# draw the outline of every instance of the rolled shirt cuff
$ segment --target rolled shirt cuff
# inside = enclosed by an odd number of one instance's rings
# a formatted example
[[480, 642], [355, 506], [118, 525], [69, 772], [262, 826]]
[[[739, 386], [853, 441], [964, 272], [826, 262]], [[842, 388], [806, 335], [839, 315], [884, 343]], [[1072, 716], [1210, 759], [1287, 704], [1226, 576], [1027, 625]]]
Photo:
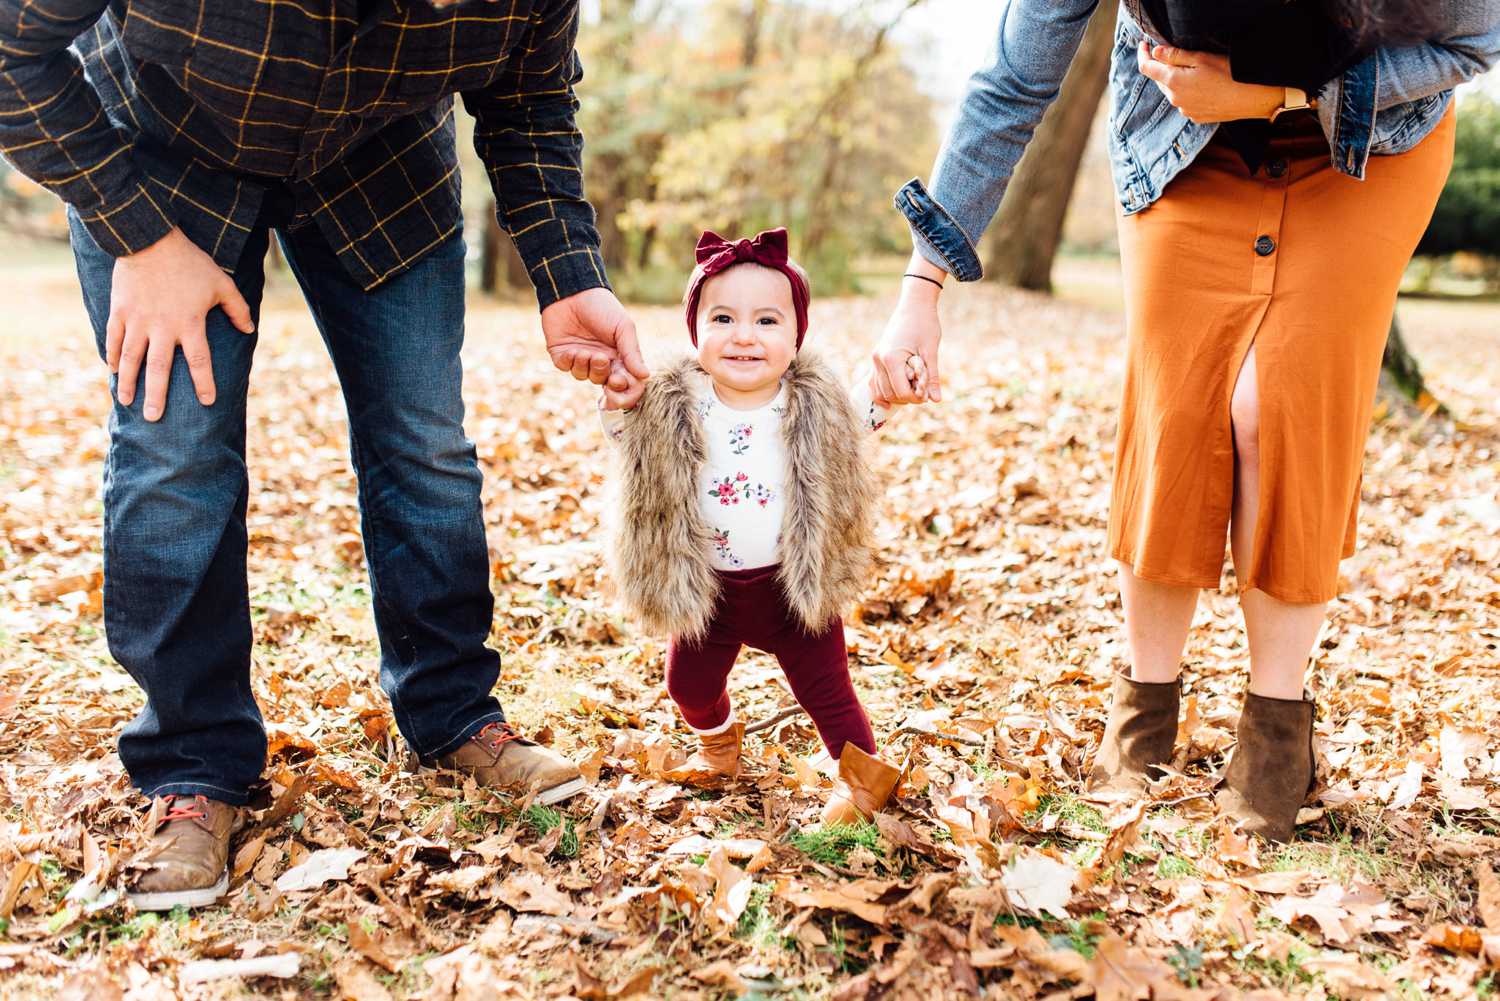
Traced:
[[115, 258], [124, 257], [145, 249], [166, 236], [176, 225], [155, 201], [143, 182], [136, 187], [135, 192], [117, 203], [94, 209], [75, 207], [79, 220], [100, 248]]

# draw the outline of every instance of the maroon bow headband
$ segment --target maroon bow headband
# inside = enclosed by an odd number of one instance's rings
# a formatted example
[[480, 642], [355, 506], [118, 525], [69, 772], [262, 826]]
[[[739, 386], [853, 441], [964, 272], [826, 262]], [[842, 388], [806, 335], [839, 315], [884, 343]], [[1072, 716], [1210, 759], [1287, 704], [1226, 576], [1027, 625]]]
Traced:
[[806, 278], [790, 263], [786, 228], [763, 231], [752, 239], [741, 239], [731, 243], [712, 231], [706, 231], [700, 236], [696, 250], [697, 270], [686, 295], [686, 321], [693, 344], [697, 346], [696, 317], [702, 287], [708, 279], [741, 263], [753, 263], [782, 272], [790, 282], [797, 323], [797, 347], [800, 347], [808, 326], [808, 308], [810, 292]]

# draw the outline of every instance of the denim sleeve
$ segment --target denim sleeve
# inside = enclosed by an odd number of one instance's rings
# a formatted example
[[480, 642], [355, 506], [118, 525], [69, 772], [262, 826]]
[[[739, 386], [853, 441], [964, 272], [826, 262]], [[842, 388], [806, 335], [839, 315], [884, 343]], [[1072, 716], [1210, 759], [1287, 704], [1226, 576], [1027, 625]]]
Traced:
[[1373, 106], [1355, 110], [1370, 114], [1446, 91], [1486, 71], [1500, 60], [1500, 0], [1454, 0], [1445, 5], [1450, 13], [1449, 30], [1442, 38], [1420, 44], [1379, 49], [1365, 59], [1374, 63], [1376, 70], [1376, 85], [1367, 100], [1372, 100]]
[[983, 272], [974, 246], [997, 210], [1014, 169], [1043, 114], [1055, 97], [1099, 0], [1005, 0], [990, 62], [972, 75], [954, 123], [938, 155], [928, 190], [914, 180], [898, 193], [896, 203], [911, 225], [915, 247], [925, 258], [962, 281], [976, 280]]

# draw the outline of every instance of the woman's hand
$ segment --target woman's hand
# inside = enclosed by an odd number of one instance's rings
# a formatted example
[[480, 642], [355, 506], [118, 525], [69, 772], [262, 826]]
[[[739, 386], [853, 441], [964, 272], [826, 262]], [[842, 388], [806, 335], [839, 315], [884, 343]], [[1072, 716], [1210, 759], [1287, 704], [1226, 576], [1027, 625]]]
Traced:
[[1170, 103], [1192, 121], [1201, 124], [1250, 119], [1267, 119], [1284, 102], [1285, 88], [1237, 82], [1231, 77], [1229, 60], [1226, 56], [1159, 45], [1151, 47], [1143, 40], [1137, 50], [1137, 60], [1142, 73], [1157, 84]]
[[946, 273], [914, 253], [906, 271], [931, 278], [905, 277], [898, 303], [872, 355], [873, 370], [869, 379], [870, 394], [876, 404], [883, 407], [942, 400], [937, 358], [941, 334], [937, 302]]

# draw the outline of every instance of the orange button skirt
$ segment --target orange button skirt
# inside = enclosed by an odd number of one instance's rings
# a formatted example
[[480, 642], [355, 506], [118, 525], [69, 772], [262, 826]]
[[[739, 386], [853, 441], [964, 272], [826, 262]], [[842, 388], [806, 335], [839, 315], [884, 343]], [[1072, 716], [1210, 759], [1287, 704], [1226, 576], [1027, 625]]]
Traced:
[[1259, 512], [1249, 567], [1236, 567], [1240, 589], [1257, 589], [1288, 603], [1322, 603], [1337, 595], [1339, 560], [1353, 554], [1364, 451], [1383, 351], [1402, 274], [1430, 218], [1453, 161], [1455, 117], [1452, 107], [1433, 132], [1407, 153], [1370, 157], [1365, 181], [1334, 171], [1327, 142], [1312, 112], [1279, 123], [1265, 164], [1252, 175], [1236, 151], [1221, 140], [1212, 141], [1147, 210], [1118, 218], [1127, 320], [1127, 359], [1109, 529], [1110, 554], [1147, 581], [1198, 587], [1219, 586], [1234, 492], [1235, 459], [1230, 404], [1236, 378], [1253, 342], [1260, 401], [1259, 450], [1261, 464]]

